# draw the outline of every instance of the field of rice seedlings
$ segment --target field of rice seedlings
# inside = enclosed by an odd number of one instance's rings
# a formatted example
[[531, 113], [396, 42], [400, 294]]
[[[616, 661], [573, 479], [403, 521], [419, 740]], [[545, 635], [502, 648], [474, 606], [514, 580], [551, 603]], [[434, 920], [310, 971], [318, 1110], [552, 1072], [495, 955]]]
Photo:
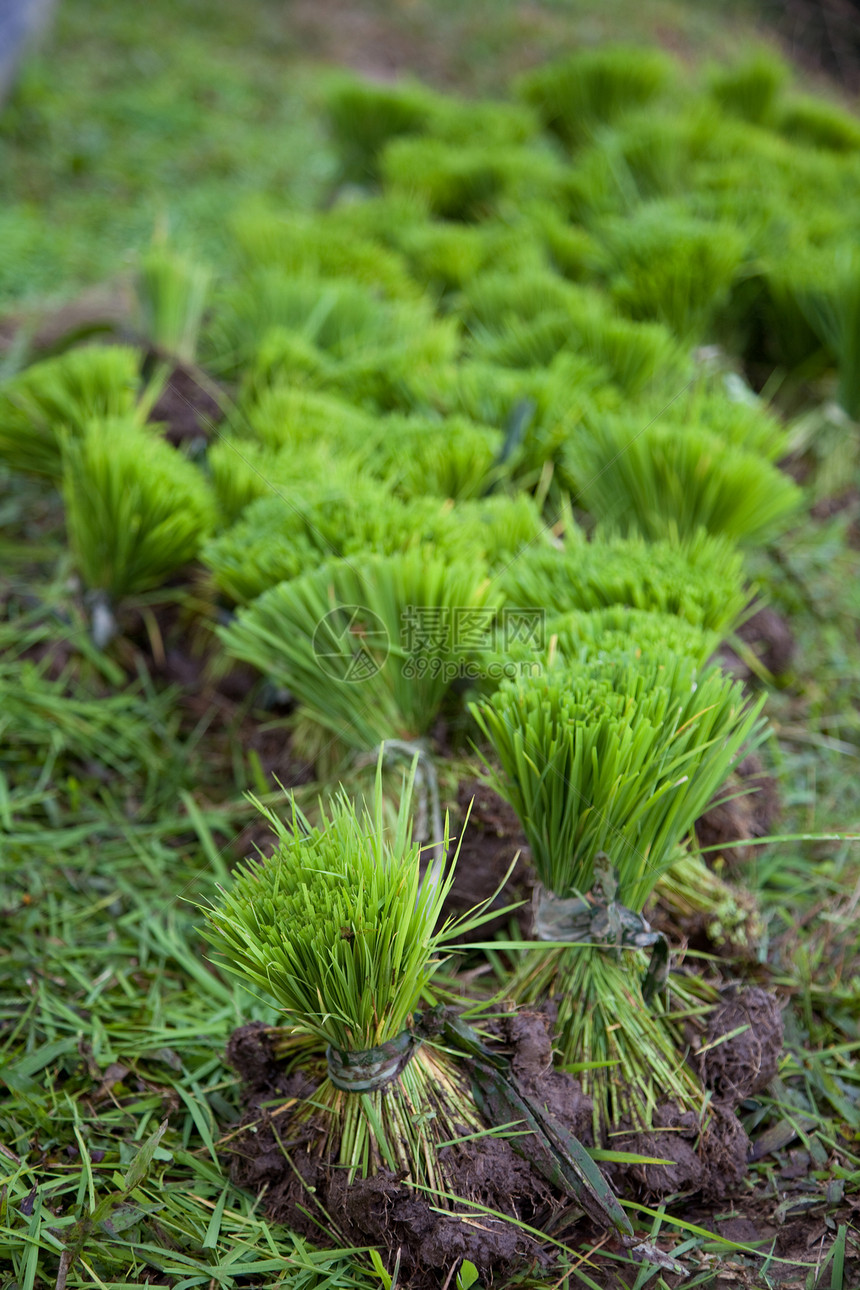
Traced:
[[[297, 121], [279, 135], [268, 111], [235, 127], [258, 147], [204, 238], [191, 177], [171, 219], [141, 231], [124, 211], [100, 243], [95, 190], [77, 207], [55, 154], [62, 94], [35, 61], [0, 112], [0, 147], [24, 203], [27, 170], [68, 206], [53, 272], [20, 204], [1, 216], [27, 253], [0, 255], [0, 1100], [0, 1280], [3, 1290], [282, 1287], [286, 1290], [677, 1290], [859, 1290], [860, 1248], [860, 116], [766, 45], [682, 57], [634, 30], [631, 44], [581, 39], [552, 59], [544, 51], [492, 92], [316, 66]], [[204, 90], [204, 34], [192, 5], [170, 16]], [[263, 182], [267, 136], [289, 153], [290, 180]], [[247, 107], [255, 91], [232, 66], [222, 91]], [[199, 199], [214, 202], [215, 125]], [[109, 29], [148, 65], [139, 32]], [[157, 103], [123, 90], [125, 118]], [[117, 141], [82, 166], [89, 184]]]

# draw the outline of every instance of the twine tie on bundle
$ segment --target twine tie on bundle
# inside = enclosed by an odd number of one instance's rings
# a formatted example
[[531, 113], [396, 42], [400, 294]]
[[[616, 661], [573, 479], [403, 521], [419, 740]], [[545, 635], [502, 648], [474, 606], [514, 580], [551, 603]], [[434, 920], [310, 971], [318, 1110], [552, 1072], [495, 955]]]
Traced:
[[336, 1088], [349, 1093], [367, 1093], [382, 1088], [401, 1074], [423, 1041], [421, 1036], [410, 1030], [404, 1030], [396, 1038], [371, 1049], [347, 1052], [340, 1051], [329, 1045], [326, 1050], [326, 1055], [329, 1079]]
[[538, 883], [533, 894], [533, 935], [536, 940], [588, 944], [625, 949], [652, 948], [651, 958], [643, 982], [643, 996], [648, 1003], [664, 986], [668, 977], [668, 944], [664, 935], [652, 929], [642, 914], [628, 908], [616, 900], [617, 878], [607, 854], [601, 851], [595, 858], [595, 876], [593, 888], [583, 897], [561, 898]]

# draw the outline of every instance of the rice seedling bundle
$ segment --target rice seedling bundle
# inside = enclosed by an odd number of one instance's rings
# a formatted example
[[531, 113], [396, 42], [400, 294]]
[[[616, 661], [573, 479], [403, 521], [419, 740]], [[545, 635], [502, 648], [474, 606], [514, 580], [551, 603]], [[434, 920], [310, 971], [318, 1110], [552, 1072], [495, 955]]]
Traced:
[[710, 78], [710, 93], [724, 112], [735, 115], [748, 122], [758, 125], [768, 124], [775, 119], [779, 95], [788, 80], [790, 69], [770, 52], [761, 51], [731, 66], [714, 69]]
[[346, 1169], [350, 1182], [385, 1169], [441, 1193], [449, 1190], [439, 1145], [482, 1127], [466, 1071], [445, 1046], [423, 1037], [416, 1025], [449, 931], [440, 914], [453, 879], [452, 868], [440, 882], [423, 882], [418, 843], [413, 841], [410, 806], [412, 781], [406, 786], [393, 827], [385, 819], [380, 765], [373, 808], [359, 815], [343, 791], [321, 814], [320, 823], [312, 828], [294, 804], [290, 827], [268, 811], [263, 811], [278, 836], [278, 847], [266, 861], [251, 860], [237, 870], [234, 883], [207, 912], [205, 933], [226, 969], [276, 1001], [281, 1017], [284, 1058], [322, 1065], [324, 1073], [316, 1090], [292, 1115], [291, 1130], [314, 1121], [308, 1152], [336, 1168]]
[[703, 1094], [693, 1074], [682, 1062], [665, 984], [665, 948], [640, 914], [659, 877], [669, 869], [676, 849], [726, 778], [741, 749], [763, 738], [762, 701], [749, 705], [740, 686], [714, 670], [699, 674], [694, 662], [680, 658], [628, 658], [607, 657], [503, 683], [496, 695], [471, 709], [500, 766], [491, 781], [516, 811], [528, 840], [539, 882], [535, 905], [536, 939], [547, 943], [527, 950], [515, 972], [510, 991], [520, 1002], [552, 997], [558, 1005], [557, 1042], [563, 1065], [601, 1063], [579, 1075], [593, 1100], [596, 1140], [621, 1121], [648, 1127], [658, 1104], [669, 1101], [682, 1110], [703, 1111]]
[[702, 629], [677, 615], [658, 611], [633, 608], [623, 605], [612, 605], [601, 609], [571, 611], [549, 621], [546, 628], [546, 635], [560, 655], [572, 664], [577, 660], [597, 656], [622, 657], [629, 654], [637, 659], [646, 656], [659, 657], [676, 656], [693, 659], [701, 668], [715, 652], [720, 642], [718, 633]]
[[218, 632], [229, 654], [252, 664], [286, 688], [315, 722], [349, 747], [367, 752], [389, 738], [411, 742], [427, 736], [455, 679], [483, 653], [498, 597], [494, 596], [481, 559], [461, 547], [458, 560], [446, 560], [421, 549], [388, 556], [361, 555], [328, 562], [315, 571], [270, 589], [237, 615], [232, 624]]
[[504, 440], [497, 430], [457, 417], [436, 421], [420, 418], [401, 418], [387, 418], [368, 461], [369, 469], [388, 481], [397, 493], [407, 499], [423, 495], [434, 495], [455, 500], [464, 500], [482, 496], [503, 480], [506, 472], [500, 461]]
[[211, 275], [207, 268], [192, 258], [163, 246], [153, 246], [141, 259], [136, 282], [140, 333], [157, 351], [185, 363], [195, 362]]
[[568, 171], [550, 151], [537, 146], [491, 145], [479, 142], [458, 145], [435, 138], [399, 138], [387, 146], [381, 158], [381, 166], [386, 192], [407, 192], [426, 204], [432, 214], [442, 218], [467, 222], [481, 219], [499, 208], [503, 201], [541, 200], [564, 205]]
[[779, 114], [778, 128], [786, 137], [808, 146], [838, 153], [854, 153], [860, 150], [860, 124], [854, 115], [827, 101], [809, 96], [793, 96], [784, 103]]
[[35, 363], [0, 387], [0, 456], [16, 470], [56, 478], [62, 475], [61, 434], [81, 435], [92, 418], [126, 417], [132, 415], [140, 385], [140, 356], [135, 349], [124, 346], [90, 345], [69, 350], [62, 355]]
[[599, 125], [616, 122], [626, 112], [652, 101], [668, 87], [674, 70], [671, 60], [657, 49], [631, 48], [620, 45], [594, 50], [583, 51], [525, 74], [518, 83], [519, 95], [537, 111], [544, 125], [572, 147], [580, 146]]
[[670, 203], [647, 203], [629, 218], [609, 221], [598, 230], [604, 244], [610, 293], [617, 304], [634, 318], [661, 321], [677, 335], [688, 340], [711, 338], [717, 312], [727, 302], [732, 284], [741, 267], [746, 249], [746, 238], [731, 224], [700, 220]]
[[645, 428], [625, 418], [605, 419], [595, 422], [568, 447], [567, 466], [576, 488], [579, 503], [600, 521], [624, 533], [637, 532], [654, 539], [676, 534], [683, 538], [693, 536], [700, 528], [742, 543], [763, 540], [785, 528], [800, 506], [803, 494], [793, 480], [757, 454], [735, 446], [698, 427], [677, 428], [656, 423]]
[[817, 252], [809, 252], [791, 267], [789, 279], [790, 289], [809, 324], [818, 338], [836, 360], [838, 371], [837, 401], [846, 413], [855, 420], [860, 419], [860, 252], [853, 238]]
[[69, 540], [78, 569], [87, 588], [114, 599], [138, 594], [162, 585], [171, 574], [193, 559], [215, 522], [215, 504], [204, 478], [195, 466], [153, 432], [127, 419], [92, 421], [79, 437], [67, 437], [63, 447], [63, 489]]
[[574, 610], [592, 610], [615, 605], [676, 615], [698, 628], [726, 635], [737, 624], [750, 597], [745, 589], [742, 557], [731, 542], [700, 532], [687, 541], [656, 540], [651, 543], [638, 536], [583, 541], [570, 540], [564, 550], [535, 547], [525, 552], [501, 574], [501, 588], [507, 605], [543, 608], [550, 619]]
[[311, 216], [295, 213], [286, 214], [263, 210], [243, 212], [233, 220], [233, 228], [238, 249], [249, 267], [262, 266], [293, 275], [352, 280], [367, 285], [391, 298], [413, 298], [417, 294], [415, 285], [410, 281], [403, 258], [378, 240], [357, 233], [339, 212], [319, 212]]

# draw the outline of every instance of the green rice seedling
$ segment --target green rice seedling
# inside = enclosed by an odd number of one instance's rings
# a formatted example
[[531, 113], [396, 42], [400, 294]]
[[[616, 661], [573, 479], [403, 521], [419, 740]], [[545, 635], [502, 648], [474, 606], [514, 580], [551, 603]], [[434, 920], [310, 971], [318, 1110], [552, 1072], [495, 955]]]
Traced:
[[78, 569], [87, 588], [115, 599], [138, 594], [159, 587], [171, 574], [193, 559], [215, 522], [215, 504], [205, 481], [196, 467], [157, 435], [127, 419], [92, 421], [80, 437], [67, 439], [64, 445], [63, 489], [69, 539]]
[[544, 609], [550, 620], [573, 610], [593, 611], [612, 605], [678, 616], [701, 630], [726, 635], [737, 626], [749, 599], [744, 580], [743, 558], [732, 543], [701, 531], [684, 542], [661, 540], [649, 542], [638, 536], [598, 538], [591, 542], [569, 539], [563, 550], [534, 547], [523, 552], [499, 577], [506, 605]]
[[[437, 1211], [461, 1210], [463, 1201], [486, 1202], [485, 1179], [464, 1179], [456, 1163], [467, 1142], [480, 1160], [485, 1133], [522, 1123], [524, 1131], [511, 1139], [515, 1151], [598, 1221], [611, 1225], [633, 1242], [632, 1226], [586, 1151], [518, 1081], [509, 1061], [486, 1046], [476, 1031], [443, 1007], [424, 1010], [447, 942], [487, 921], [485, 907], [477, 907], [455, 922], [443, 919], [458, 854], [424, 876], [419, 845], [413, 839], [411, 808], [417, 760], [403, 788], [396, 816], [389, 824], [385, 807], [380, 753], [372, 802], [358, 810], [342, 789], [313, 826], [293, 802], [289, 826], [261, 807], [279, 843], [271, 857], [239, 868], [231, 887], [205, 909], [204, 934], [229, 972], [275, 1001], [283, 1022], [268, 1033], [285, 1069], [319, 1075], [311, 1096], [284, 1101], [277, 1120], [288, 1143], [301, 1135], [320, 1184], [335, 1170], [345, 1174], [347, 1185], [385, 1170], [430, 1194], [426, 1202]], [[448, 851], [450, 833], [445, 820], [441, 845]]]
[[480, 144], [486, 147], [506, 145], [535, 144], [540, 132], [540, 123], [537, 114], [523, 103], [513, 101], [454, 97], [449, 95], [440, 104], [441, 110], [430, 124], [426, 133], [434, 138], [458, 145]]
[[90, 345], [69, 350], [60, 356], [36, 362], [0, 387], [0, 456], [16, 470], [57, 478], [62, 474], [61, 432], [79, 436], [93, 417], [131, 417], [140, 387], [140, 356], [137, 350], [124, 346]]
[[489, 147], [482, 143], [459, 145], [428, 137], [395, 140], [386, 149], [380, 161], [386, 192], [403, 191], [426, 203], [432, 215], [448, 219], [471, 221], [482, 219], [506, 199], [515, 205], [525, 199], [564, 204], [567, 182], [567, 170], [550, 151], [544, 151], [534, 146], [498, 145]]
[[551, 540], [537, 503], [530, 495], [520, 492], [512, 496], [504, 493], [497, 493], [455, 506], [450, 513], [453, 524], [469, 543], [482, 552], [491, 569], [499, 563], [506, 564], [527, 547], [546, 545]]
[[142, 256], [137, 274], [136, 289], [140, 334], [160, 353], [186, 363], [192, 363], [196, 360], [198, 344], [211, 276], [209, 270], [196, 260], [164, 246], [156, 245]]
[[580, 503], [597, 520], [624, 533], [640, 533], [649, 538], [691, 537], [701, 528], [737, 542], [761, 541], [783, 529], [799, 509], [803, 494], [793, 480], [757, 454], [726, 443], [706, 430], [653, 424], [642, 429], [625, 418], [607, 418], [595, 423], [568, 448], [567, 463]]
[[581, 314], [603, 305], [602, 295], [595, 289], [574, 285], [544, 266], [517, 273], [494, 270], [479, 276], [467, 285], [458, 304], [458, 313], [467, 327], [474, 331], [482, 329], [495, 334], [503, 333], [512, 320], [533, 322], [545, 316], [558, 313]]
[[246, 438], [223, 436], [209, 446], [206, 457], [207, 471], [218, 507], [220, 520], [224, 524], [233, 524], [252, 502], [278, 492], [292, 484], [296, 474], [295, 465], [288, 455]]
[[330, 129], [339, 151], [344, 176], [363, 183], [376, 176], [379, 155], [389, 141], [400, 136], [424, 133], [442, 111], [439, 97], [422, 85], [406, 80], [394, 85], [382, 85], [350, 76], [338, 75], [329, 78], [323, 87], [324, 105]]
[[[459, 560], [446, 560], [420, 549], [389, 556], [359, 554], [348, 560], [331, 561], [311, 573], [274, 587], [238, 613], [232, 624], [218, 632], [229, 654], [252, 664], [289, 691], [313, 720], [352, 749], [368, 751], [387, 739], [413, 741], [427, 736], [455, 679], [481, 646], [484, 621], [495, 602], [482, 560], [461, 549]], [[468, 638], [458, 616], [466, 612], [474, 630]]]
[[574, 610], [549, 620], [546, 626], [546, 635], [561, 656], [572, 663], [579, 659], [601, 656], [666, 657], [670, 655], [691, 658], [700, 668], [713, 656], [720, 642], [719, 633], [707, 631], [677, 615], [654, 610], [640, 609], [618, 604], [591, 610]]
[[564, 60], [541, 67], [522, 76], [517, 85], [519, 96], [536, 109], [543, 124], [570, 146], [577, 147], [587, 140], [599, 126], [616, 122], [626, 112], [654, 100], [668, 87], [674, 72], [673, 63], [659, 50], [616, 45], [599, 49], [578, 52]]
[[283, 1021], [278, 1029], [285, 1058], [323, 1066], [319, 1087], [289, 1114], [290, 1129], [313, 1129], [312, 1155], [334, 1168], [345, 1169], [349, 1183], [387, 1169], [439, 1194], [451, 1190], [439, 1146], [483, 1127], [464, 1066], [444, 1043], [421, 1039], [415, 1023], [453, 927], [441, 915], [453, 878], [453, 862], [439, 882], [423, 882], [419, 843], [413, 841], [411, 810], [414, 773], [405, 787], [393, 826], [386, 821], [380, 762], [372, 807], [359, 814], [343, 790], [320, 814], [320, 822], [313, 827], [293, 802], [289, 826], [261, 807], [277, 837], [278, 847], [266, 861], [252, 860], [236, 871], [234, 882], [206, 912], [205, 935], [227, 970], [275, 1001]]
[[554, 207], [534, 204], [526, 211], [526, 223], [534, 229], [535, 236], [544, 246], [552, 268], [564, 277], [575, 282], [580, 282], [592, 276], [599, 261], [599, 248], [590, 232], [583, 227], [565, 220]]
[[378, 298], [369, 287], [353, 280], [291, 275], [285, 272], [259, 268], [248, 273], [242, 283], [227, 295], [216, 312], [211, 329], [210, 341], [219, 370], [237, 373], [254, 360], [260, 347], [274, 327], [293, 333], [331, 359], [353, 358], [368, 350], [389, 346], [427, 330], [433, 319], [429, 304], [421, 301], [388, 301]]
[[709, 79], [709, 92], [723, 111], [756, 125], [769, 125], [776, 116], [778, 98], [789, 78], [789, 70], [785, 63], [769, 51], [760, 51], [732, 65], [714, 69]]
[[492, 268], [511, 272], [540, 265], [542, 257], [540, 248], [529, 238], [523, 238], [521, 228], [493, 221], [487, 221], [479, 225], [466, 225], [436, 221], [427, 221], [404, 230], [398, 242], [413, 276], [420, 285], [438, 291], [460, 291], [478, 275]]
[[672, 863], [656, 884], [652, 897], [655, 907], [670, 918], [689, 936], [693, 933], [704, 934], [712, 945], [726, 953], [747, 958], [754, 957], [762, 941], [765, 929], [754, 895], [749, 891], [730, 882], [710, 868], [702, 856], [695, 851], [680, 847], [677, 851]]
[[341, 362], [330, 383], [331, 389], [372, 412], [402, 411], [409, 408], [409, 385], [422, 370], [430, 378], [439, 367], [456, 359], [460, 349], [460, 337], [456, 320], [449, 318], [424, 320], [423, 310], [412, 314], [404, 311], [397, 318], [397, 328], [390, 340], [367, 348]]
[[816, 335], [836, 361], [838, 372], [837, 401], [846, 413], [855, 420], [860, 420], [860, 252], [852, 241], [816, 253], [809, 252], [800, 264], [793, 266], [791, 280], [794, 297]]
[[712, 338], [716, 315], [725, 303], [745, 257], [746, 239], [740, 231], [728, 224], [716, 224], [697, 219], [678, 208], [662, 202], [643, 205], [631, 218], [610, 220], [600, 228], [610, 293], [618, 305], [633, 318], [660, 321], [686, 341]]
[[483, 496], [503, 480], [508, 472], [500, 461], [503, 440], [498, 430], [477, 424], [461, 417], [453, 417], [440, 421], [418, 418], [390, 417], [382, 423], [375, 447], [368, 460], [368, 468], [387, 481], [396, 493], [408, 499], [424, 495], [433, 495], [458, 501]]
[[263, 266], [292, 275], [354, 280], [381, 291], [390, 298], [410, 298], [416, 296], [416, 289], [408, 274], [402, 257], [373, 238], [356, 234], [349, 222], [336, 212], [319, 212], [311, 216], [294, 212], [288, 214], [249, 209], [233, 219], [233, 229], [240, 252], [249, 267]]
[[330, 558], [372, 552], [391, 554], [416, 546], [438, 546], [443, 552], [455, 552], [458, 526], [448, 508], [437, 499], [420, 498], [408, 503], [392, 494], [387, 484], [352, 468], [347, 460], [334, 461], [322, 454], [315, 458], [304, 458], [302, 479], [292, 478], [250, 503], [238, 522], [206, 544], [201, 555], [219, 590], [237, 603], [248, 603], [278, 583], [314, 569]]
[[[575, 1067], [593, 1102], [595, 1140], [602, 1143], [620, 1121], [647, 1128], [657, 1105], [667, 1102], [702, 1115], [705, 1093], [683, 1058], [683, 1045], [671, 1018], [671, 991], [684, 992], [679, 982], [661, 989], [659, 939], [640, 915], [659, 878], [671, 865], [676, 849], [729, 773], [742, 748], [763, 737], [762, 700], [748, 706], [742, 687], [715, 670], [700, 673], [691, 659], [607, 657], [503, 683], [496, 695], [471, 710], [500, 764], [491, 781], [516, 811], [530, 846], [539, 884], [534, 911], [537, 943], [525, 953], [511, 984], [511, 996], [525, 1003], [551, 998], [557, 1003], [556, 1043], [563, 1065]], [[649, 963], [645, 950], [656, 946]]]
[[856, 116], [834, 104], [813, 96], [796, 96], [787, 101], [780, 110], [777, 127], [787, 138], [805, 145], [831, 152], [851, 154], [860, 150], [860, 123]]
[[241, 403], [235, 429], [274, 451], [288, 450], [291, 455], [304, 456], [307, 451], [324, 444], [334, 453], [347, 454], [359, 451], [363, 445], [374, 438], [376, 431], [376, 420], [356, 406], [332, 394], [278, 383], [262, 386]]
[[692, 426], [705, 430], [727, 444], [755, 453], [774, 463], [789, 453], [789, 435], [786, 428], [774, 411], [762, 398], [756, 396], [731, 373], [703, 370], [695, 382], [667, 407], [658, 399], [643, 400], [640, 413], [643, 424], [658, 418], [663, 425], [675, 427], [680, 431]]

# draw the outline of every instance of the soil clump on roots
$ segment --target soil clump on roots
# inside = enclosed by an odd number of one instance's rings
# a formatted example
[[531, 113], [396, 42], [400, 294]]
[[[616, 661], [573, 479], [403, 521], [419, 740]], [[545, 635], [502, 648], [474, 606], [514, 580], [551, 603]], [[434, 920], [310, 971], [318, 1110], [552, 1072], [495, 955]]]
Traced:
[[[318, 1244], [331, 1232], [332, 1239], [355, 1245], [378, 1244], [399, 1255], [410, 1286], [439, 1287], [440, 1272], [465, 1257], [483, 1270], [504, 1268], [526, 1258], [548, 1261], [546, 1249], [519, 1227], [467, 1205], [455, 1205], [452, 1213], [439, 1213], [440, 1199], [405, 1187], [402, 1177], [386, 1170], [349, 1184], [346, 1171], [318, 1158], [309, 1150], [321, 1129], [313, 1119], [292, 1120], [296, 1102], [312, 1096], [319, 1082], [303, 1071], [288, 1072], [275, 1053], [272, 1032], [258, 1021], [236, 1029], [228, 1044], [227, 1060], [243, 1081], [244, 1113], [233, 1147], [232, 1174], [235, 1183], [258, 1193], [266, 1186], [264, 1205], [267, 1215]], [[453, 1194], [539, 1229], [572, 1202], [555, 1191], [512, 1147], [508, 1139], [486, 1136], [440, 1149]], [[585, 1137], [592, 1107], [573, 1078], [553, 1069], [547, 1019], [539, 1014], [519, 1013], [500, 1020], [500, 1040], [510, 1055], [513, 1070], [524, 1089], [540, 1098], [574, 1135]]]

